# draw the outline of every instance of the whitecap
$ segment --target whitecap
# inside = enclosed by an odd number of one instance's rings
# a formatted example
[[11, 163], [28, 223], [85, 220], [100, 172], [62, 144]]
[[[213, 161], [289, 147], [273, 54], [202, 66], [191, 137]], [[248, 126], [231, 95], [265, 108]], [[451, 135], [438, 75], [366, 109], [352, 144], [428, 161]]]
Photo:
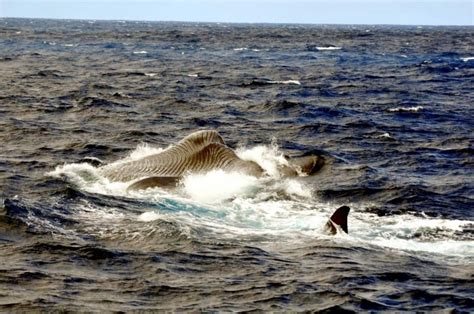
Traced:
[[460, 59], [463, 61], [466, 62], [473, 60], [474, 60], [474, 57], [464, 57]]
[[340, 50], [343, 48], [341, 47], [332, 46], [328, 46], [326, 47], [316, 47], [317, 50], [320, 51], [338, 50]]
[[235, 48], [232, 50], [237, 51], [245, 51], [249, 49], [245, 47], [240, 47], [242, 48]]
[[142, 50], [144, 51], [134, 51], [133, 54], [146, 54], [149, 52]]
[[270, 80], [271, 81], [267, 81], [267, 83], [272, 84], [277, 84], [294, 85], [301, 85], [301, 82], [297, 80], [278, 80], [274, 81]]
[[385, 132], [377, 136], [377, 138], [386, 139], [393, 139], [393, 137], [389, 134], [391, 133]]
[[401, 107], [391, 108], [386, 111], [390, 112], [418, 112], [424, 109], [424, 107], [422, 106], [414, 106], [412, 107]]

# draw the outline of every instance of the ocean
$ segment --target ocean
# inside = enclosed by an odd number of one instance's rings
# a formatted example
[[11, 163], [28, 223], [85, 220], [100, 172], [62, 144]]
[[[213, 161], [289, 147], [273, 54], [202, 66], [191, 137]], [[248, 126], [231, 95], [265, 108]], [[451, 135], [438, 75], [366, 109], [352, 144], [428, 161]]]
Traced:
[[[332, 312], [387, 311], [474, 311], [474, 88], [474, 27], [465, 27], [242, 24], [22, 19], [2, 18], [0, 27], [0, 312], [43, 311], [315, 311]], [[176, 189], [127, 190], [128, 183], [112, 182], [101, 176], [96, 166], [83, 162], [90, 157], [110, 163], [132, 160], [160, 152], [197, 130], [216, 130], [241, 158], [258, 162], [269, 174], [261, 178], [220, 171], [186, 175]], [[315, 175], [281, 179], [275, 170], [285, 155], [294, 156], [310, 152], [324, 154], [327, 164]], [[348, 234], [326, 235], [322, 229], [333, 211], [341, 205], [350, 206]]]

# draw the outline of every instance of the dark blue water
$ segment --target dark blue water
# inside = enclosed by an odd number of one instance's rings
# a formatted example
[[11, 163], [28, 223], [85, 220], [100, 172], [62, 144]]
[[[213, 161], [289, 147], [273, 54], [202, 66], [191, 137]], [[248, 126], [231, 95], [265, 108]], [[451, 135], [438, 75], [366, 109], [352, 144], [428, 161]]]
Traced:
[[[0, 307], [2, 311], [54, 310], [91, 311], [169, 310], [186, 311], [314, 311], [391, 311], [474, 310], [474, 214], [473, 209], [474, 27], [444, 27], [248, 25], [0, 19], [0, 31], [0, 233]], [[188, 177], [177, 191], [152, 190], [130, 193], [124, 185], [108, 182], [91, 165], [80, 163], [86, 157], [96, 157], [108, 163], [126, 158], [133, 159], [161, 150], [199, 129], [215, 129], [242, 158], [252, 159], [271, 170], [282, 154], [297, 155], [311, 151], [325, 154], [328, 164], [314, 176], [269, 181], [219, 172]], [[349, 235], [327, 236], [321, 230], [333, 210], [341, 205], [350, 205]]]

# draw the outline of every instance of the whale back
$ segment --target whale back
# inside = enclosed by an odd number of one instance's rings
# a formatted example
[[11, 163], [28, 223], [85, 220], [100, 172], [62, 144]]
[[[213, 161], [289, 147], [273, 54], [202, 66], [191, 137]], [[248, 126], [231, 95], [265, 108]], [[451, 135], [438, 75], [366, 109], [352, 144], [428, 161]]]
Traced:
[[111, 180], [125, 182], [141, 178], [154, 176], [157, 177], [179, 177], [189, 172], [206, 172], [214, 169], [237, 170], [241, 165], [244, 170], [248, 168], [254, 171], [258, 172], [259, 165], [250, 166], [247, 162], [242, 160], [236, 155], [234, 151], [226, 146], [222, 138], [216, 131], [207, 130], [196, 132], [186, 137], [175, 145], [162, 152], [133, 161], [119, 164], [114, 164], [101, 168], [101, 173]]

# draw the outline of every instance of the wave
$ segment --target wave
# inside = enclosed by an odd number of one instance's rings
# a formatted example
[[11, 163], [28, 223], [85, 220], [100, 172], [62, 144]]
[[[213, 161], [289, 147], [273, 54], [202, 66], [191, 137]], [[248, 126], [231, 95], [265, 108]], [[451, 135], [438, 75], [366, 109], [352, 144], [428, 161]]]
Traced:
[[65, 78], [69, 76], [63, 75], [60, 71], [54, 70], [41, 70], [36, 73], [27, 75], [22, 78], [32, 78], [36, 77], [45, 78]]
[[126, 71], [122, 72], [118, 71], [120, 72], [110, 72], [102, 73], [102, 76], [109, 76], [111, 77], [120, 76], [118, 77], [123, 76], [127, 77], [132, 76], [147, 76], [147, 74], [146, 72], [134, 71]]
[[259, 79], [254, 79], [250, 82], [241, 84], [241, 86], [246, 87], [257, 87], [261, 86], [278, 84], [289, 85], [295, 85], [300, 86], [301, 82], [298, 80], [277, 80]]
[[112, 101], [107, 99], [96, 97], [85, 97], [80, 100], [81, 106], [83, 109], [86, 108], [116, 108], [130, 108], [130, 105]]

